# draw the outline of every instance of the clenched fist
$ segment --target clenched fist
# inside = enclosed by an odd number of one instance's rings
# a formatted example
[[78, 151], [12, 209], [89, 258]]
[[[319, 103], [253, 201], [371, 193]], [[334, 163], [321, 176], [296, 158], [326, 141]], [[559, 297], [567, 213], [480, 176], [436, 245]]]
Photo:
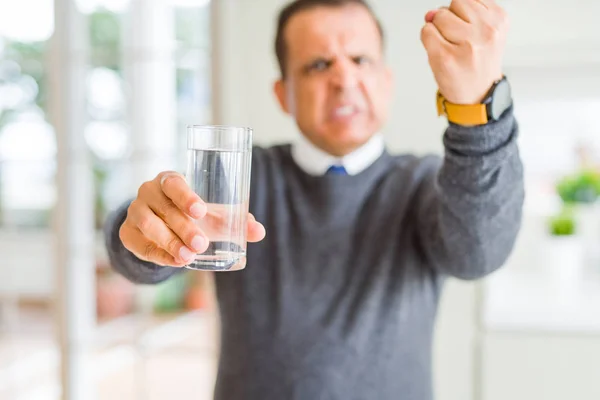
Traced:
[[504, 10], [492, 0], [453, 0], [449, 6], [430, 11], [425, 16], [426, 23], [421, 32], [421, 39], [428, 55], [429, 63], [440, 91], [447, 101], [457, 104], [480, 104], [494, 82], [502, 78], [502, 61], [508, 28], [508, 19]]
[[[209, 244], [209, 238], [215, 238], [214, 231], [218, 232], [224, 219], [219, 210], [214, 207], [210, 210], [204, 202], [187, 184], [183, 176], [174, 172], [167, 171], [161, 173], [154, 179], [143, 184], [139, 189], [137, 198], [129, 206], [127, 216], [119, 231], [120, 238], [125, 247], [140, 259], [163, 266], [182, 267], [194, 260], [196, 254], [206, 251]], [[249, 213], [247, 236], [248, 242], [256, 242], [265, 238], [265, 228]], [[199, 228], [198, 220], [202, 220], [205, 231]]]

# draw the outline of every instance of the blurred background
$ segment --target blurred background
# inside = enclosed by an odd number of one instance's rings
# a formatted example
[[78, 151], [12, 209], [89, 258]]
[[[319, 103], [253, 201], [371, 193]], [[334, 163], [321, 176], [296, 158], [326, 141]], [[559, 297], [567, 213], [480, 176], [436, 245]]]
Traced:
[[[210, 399], [215, 375], [218, 323], [211, 280], [201, 273], [190, 272], [156, 286], [134, 286], [111, 271], [106, 255], [102, 230], [107, 214], [135, 194], [138, 186], [164, 169], [185, 170], [185, 125], [215, 123], [252, 126], [257, 144], [266, 145], [288, 141], [298, 134], [293, 122], [280, 112], [270, 87], [278, 72], [272, 50], [276, 15], [284, 0], [23, 0], [0, 2], [0, 344], [0, 399]], [[597, 27], [600, 3], [593, 0], [500, 0], [512, 20], [504, 69], [513, 86], [516, 113], [521, 127], [520, 145], [526, 173], [527, 195], [523, 227], [514, 252], [502, 270], [479, 282], [450, 281], [442, 298], [435, 344], [435, 390], [439, 400], [600, 399], [600, 64], [600, 36]], [[396, 74], [394, 112], [384, 133], [392, 152], [440, 153], [445, 120], [435, 117], [435, 84], [418, 36], [427, 10], [444, 4], [430, 0], [373, 0], [373, 5], [388, 32], [387, 57]]]

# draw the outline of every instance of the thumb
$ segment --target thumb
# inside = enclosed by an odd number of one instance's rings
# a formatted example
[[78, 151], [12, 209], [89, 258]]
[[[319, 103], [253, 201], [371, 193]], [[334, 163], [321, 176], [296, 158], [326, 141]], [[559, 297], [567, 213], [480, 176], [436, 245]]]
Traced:
[[427, 23], [431, 23], [433, 20], [438, 10], [431, 10], [427, 12], [425, 16], [425, 22]]

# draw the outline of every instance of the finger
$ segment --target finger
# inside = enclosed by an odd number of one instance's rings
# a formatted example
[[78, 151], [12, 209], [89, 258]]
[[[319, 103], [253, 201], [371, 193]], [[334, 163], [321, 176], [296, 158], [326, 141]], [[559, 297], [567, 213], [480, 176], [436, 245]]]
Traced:
[[439, 31], [437, 27], [432, 23], [426, 23], [423, 27], [421, 31], [421, 40], [427, 52], [431, 56], [438, 53], [446, 49], [455, 45], [447, 41]]
[[434, 16], [432, 22], [445, 39], [449, 42], [455, 44], [459, 44], [467, 40], [471, 35], [470, 31], [472, 26], [470, 25], [447, 8], [444, 7], [439, 9], [437, 13]]
[[478, 3], [487, 9], [493, 9], [499, 6], [497, 4], [494, 0], [474, 0]]
[[173, 257], [178, 262], [191, 262], [194, 258], [196, 253], [194, 249], [188, 248], [176, 234], [165, 224], [165, 221], [160, 218], [147, 206], [143, 205], [131, 207], [131, 219], [135, 224], [137, 229], [150, 241], [156, 244], [159, 248], [163, 249]]
[[[229, 237], [233, 236], [237, 237], [243, 233], [239, 231], [241, 225], [238, 229], [238, 223], [231, 224], [226, 210], [213, 207], [209, 213], [207, 213], [202, 223], [205, 234], [209, 236], [214, 241], [221, 241], [228, 240]], [[256, 221], [255, 217], [250, 213], [247, 214], [246, 233], [246, 240], [249, 242], [258, 242], [264, 239], [266, 235], [266, 231], [263, 225]]]
[[162, 192], [181, 210], [194, 218], [201, 218], [206, 214], [207, 208], [204, 202], [189, 186], [182, 175], [176, 172], [169, 171], [160, 174], [159, 182]]
[[469, 23], [476, 21], [479, 16], [482, 12], [486, 10], [485, 6], [481, 3], [476, 0], [453, 0], [449, 6], [449, 10], [456, 14], [460, 18]]
[[126, 248], [141, 260], [150, 262], [162, 266], [181, 267], [185, 265], [185, 264], [178, 261], [170, 254], [156, 244], [145, 237], [139, 229], [127, 224], [123, 224], [120, 229], [120, 236]]
[[247, 238], [248, 242], [258, 242], [264, 239], [266, 235], [266, 231], [264, 227], [261, 223], [257, 222], [253, 215], [249, 213], [248, 218], [248, 231]]
[[266, 231], [263, 225], [257, 222], [254, 223], [249, 225], [248, 236], [248, 242], [252, 242], [253, 243], [262, 241], [265, 237], [266, 235]]
[[[207, 233], [202, 231], [196, 224], [193, 219], [188, 216], [179, 208], [165, 194], [161, 194], [149, 200], [148, 205], [151, 211], [159, 217], [180, 239], [187, 247], [197, 253], [201, 253], [205, 251], [209, 245], [209, 241], [207, 237]], [[204, 218], [207, 218], [205, 213]]]

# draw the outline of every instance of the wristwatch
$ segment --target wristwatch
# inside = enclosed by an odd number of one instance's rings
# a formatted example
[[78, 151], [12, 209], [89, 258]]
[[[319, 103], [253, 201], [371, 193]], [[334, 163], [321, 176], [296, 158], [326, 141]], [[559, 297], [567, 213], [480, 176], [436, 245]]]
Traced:
[[512, 100], [511, 87], [505, 75], [503, 78], [495, 82], [486, 95], [482, 103], [467, 105], [450, 103], [444, 97], [438, 89], [437, 94], [437, 108], [438, 116], [446, 116], [449, 122], [457, 124], [470, 126], [487, 124], [488, 122], [498, 120], [502, 115], [512, 104]]

